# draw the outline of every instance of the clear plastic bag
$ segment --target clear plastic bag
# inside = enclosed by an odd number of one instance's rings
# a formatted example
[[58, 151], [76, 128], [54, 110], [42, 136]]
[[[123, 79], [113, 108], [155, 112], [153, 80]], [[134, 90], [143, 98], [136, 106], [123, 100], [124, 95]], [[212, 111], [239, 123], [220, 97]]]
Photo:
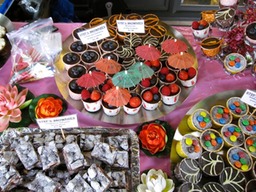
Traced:
[[11, 54], [12, 68], [11, 75], [10, 84], [21, 83], [37, 80], [48, 77], [54, 76], [55, 70], [54, 63], [56, 59], [59, 55], [62, 50], [62, 45], [61, 34], [57, 32], [52, 33], [53, 27], [53, 22], [51, 18], [45, 19], [40, 19], [33, 22], [15, 31], [8, 33], [7, 36], [12, 46]]

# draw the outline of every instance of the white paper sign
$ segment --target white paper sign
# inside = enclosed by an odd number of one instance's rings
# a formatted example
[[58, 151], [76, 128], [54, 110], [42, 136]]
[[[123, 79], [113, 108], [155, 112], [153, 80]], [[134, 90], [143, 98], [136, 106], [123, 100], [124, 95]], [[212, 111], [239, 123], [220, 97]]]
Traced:
[[88, 29], [81, 31], [77, 33], [79, 37], [83, 44], [86, 44], [98, 41], [105, 38], [110, 36], [106, 23], [105, 23], [98, 26]]
[[243, 95], [241, 99], [242, 101], [251, 106], [255, 108], [256, 108], [256, 92], [250, 90], [246, 90], [246, 91]]
[[50, 118], [36, 119], [38, 126], [42, 129], [56, 129], [71, 128], [78, 127], [78, 123], [77, 116], [76, 114], [72, 115], [69, 115], [63, 116], [52, 118]]
[[117, 23], [117, 27], [118, 31], [122, 32], [137, 33], [145, 33], [145, 29], [144, 20], [118, 20], [116, 21]]

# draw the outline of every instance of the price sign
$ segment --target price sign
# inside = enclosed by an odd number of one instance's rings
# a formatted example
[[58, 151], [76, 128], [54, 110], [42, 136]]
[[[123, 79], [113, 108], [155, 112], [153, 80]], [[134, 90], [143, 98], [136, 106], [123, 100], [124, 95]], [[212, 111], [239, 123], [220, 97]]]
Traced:
[[83, 44], [86, 44], [98, 41], [105, 38], [110, 36], [106, 23], [105, 23], [98, 26], [88, 29], [81, 31], [77, 33], [79, 37]]
[[75, 113], [74, 115], [70, 115], [58, 117], [52, 118], [36, 119], [38, 126], [42, 129], [58, 129], [69, 128], [73, 128], [78, 127], [78, 123], [77, 116]]
[[118, 31], [122, 32], [135, 33], [145, 33], [145, 29], [144, 20], [118, 20], [116, 21], [117, 23], [117, 27]]
[[254, 92], [250, 90], [246, 90], [246, 91], [243, 95], [241, 99], [242, 101], [251, 106], [255, 108], [256, 108], [256, 92]]

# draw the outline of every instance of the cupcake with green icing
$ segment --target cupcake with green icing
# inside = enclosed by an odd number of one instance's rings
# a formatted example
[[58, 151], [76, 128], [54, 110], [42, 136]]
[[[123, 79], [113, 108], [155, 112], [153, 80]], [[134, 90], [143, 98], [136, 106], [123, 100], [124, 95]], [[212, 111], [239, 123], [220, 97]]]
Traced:
[[207, 110], [203, 109], [196, 109], [188, 118], [187, 123], [190, 129], [201, 132], [212, 127], [212, 122], [210, 114]]

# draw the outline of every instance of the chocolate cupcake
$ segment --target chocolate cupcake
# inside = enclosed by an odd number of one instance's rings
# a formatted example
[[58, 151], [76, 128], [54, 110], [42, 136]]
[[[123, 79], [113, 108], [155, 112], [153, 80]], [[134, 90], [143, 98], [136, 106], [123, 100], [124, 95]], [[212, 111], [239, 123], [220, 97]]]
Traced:
[[247, 40], [250, 44], [255, 45], [256, 43], [256, 22], [253, 22], [249, 24], [246, 26], [245, 33], [246, 42]]
[[134, 49], [130, 47], [126, 46], [119, 46], [119, 48], [115, 51], [119, 56], [119, 57], [124, 59], [127, 58], [133, 57], [135, 53]]
[[199, 163], [200, 167], [203, 172], [204, 173], [208, 176], [219, 176], [225, 167], [225, 164], [222, 155], [219, 154], [214, 152], [204, 151], [199, 159]]
[[235, 169], [236, 169], [241, 172], [247, 172], [252, 169], [253, 161], [251, 157], [248, 152], [244, 149], [240, 147], [231, 147], [227, 152], [227, 159], [230, 165]]
[[150, 27], [154, 26], [158, 24], [160, 19], [159, 18], [157, 15], [153, 14], [147, 14], [143, 16], [144, 22], [146, 27]]
[[205, 184], [204, 184], [202, 188], [202, 192], [225, 192], [225, 190], [222, 185], [216, 182], [209, 182]]
[[178, 187], [178, 192], [202, 192], [201, 188], [196, 184], [191, 183], [187, 182], [183, 183]]
[[67, 70], [71, 67], [75, 65], [80, 63], [81, 59], [79, 54], [77, 53], [72, 52], [68, 52], [63, 56], [62, 60], [64, 64], [66, 70]]
[[87, 29], [84, 27], [79, 27], [75, 29], [74, 29], [72, 33], [73, 41], [77, 41], [81, 39], [80, 38], [78, 34], [79, 32], [84, 31]]
[[122, 66], [124, 66], [124, 68], [129, 68], [131, 66], [136, 63], [136, 59], [133, 57], [129, 57], [122, 59], [122, 63], [121, 61]]
[[255, 185], [256, 187], [256, 179], [252, 179], [248, 181], [245, 188], [245, 192], [256, 192]]
[[81, 93], [84, 88], [79, 86], [76, 81], [78, 79], [72, 79], [68, 84], [68, 88], [69, 96], [74, 100], [81, 100]]
[[231, 167], [226, 167], [222, 172], [219, 177], [220, 183], [224, 188], [227, 192], [239, 192], [244, 191], [246, 183], [246, 179], [243, 173]]
[[135, 48], [140, 45], [141, 45], [142, 40], [141, 36], [140, 38], [137, 34], [129, 34], [131, 35], [127, 35], [124, 39], [123, 41], [126, 46]]
[[146, 36], [148, 37], [143, 38], [142, 43], [144, 45], [151, 45], [157, 47], [159, 44], [159, 39], [151, 36]]
[[69, 49], [71, 52], [80, 53], [84, 52], [88, 47], [85, 43], [84, 45], [81, 41], [75, 41], [71, 43], [69, 47]]
[[[215, 56], [220, 52], [221, 48], [221, 42], [218, 38], [214, 37], [208, 37], [204, 39], [201, 42], [201, 49], [205, 56], [206, 55], [208, 57], [213, 57]], [[217, 42], [213, 44], [212, 42]]]
[[222, 105], [217, 105], [213, 106], [210, 110], [210, 114], [212, 119], [213, 125], [213, 127], [218, 128], [220, 128], [227, 124], [229, 124], [231, 123], [233, 119], [232, 114], [231, 114], [229, 109], [226, 107]]
[[165, 27], [161, 25], [157, 25], [150, 27], [149, 32], [149, 33], [152, 37], [159, 38], [160, 38], [166, 35], [167, 31]]
[[241, 117], [246, 115], [249, 111], [249, 106], [245, 103], [243, 101], [242, 102], [240, 97], [232, 97], [227, 100], [226, 105], [229, 109], [231, 113], [235, 120], [236, 119], [237, 119]]
[[117, 26], [116, 20], [123, 20], [126, 18], [121, 14], [114, 14], [112, 15], [108, 18], [107, 23], [110, 27], [114, 28], [118, 27]]
[[89, 23], [89, 27], [91, 28], [92, 27], [96, 27], [94, 26], [100, 25], [107, 22], [105, 19], [98, 17], [94, 17], [96, 18], [91, 19]]
[[180, 181], [187, 182], [191, 183], [196, 184], [200, 182], [202, 178], [202, 172], [197, 161], [193, 159], [187, 158], [183, 158], [176, 166], [174, 170], [175, 177]]
[[222, 137], [219, 132], [214, 129], [208, 129], [204, 131], [203, 131], [200, 136], [200, 142], [202, 147], [207, 151], [212, 152], [216, 152], [220, 151], [223, 147], [224, 146], [224, 142]]
[[92, 65], [99, 60], [100, 57], [98, 52], [94, 50], [86, 50], [81, 56], [82, 61], [86, 66], [90, 66]]
[[141, 15], [137, 13], [132, 13], [128, 14], [125, 18], [125, 19], [130, 20], [139, 20], [143, 19]]
[[107, 39], [111, 39], [116, 40], [117, 38], [117, 32], [115, 28], [109, 26], [108, 29], [108, 31], [110, 36], [108, 37], [107, 38]]
[[224, 141], [225, 146], [227, 147], [238, 146], [242, 146], [244, 142], [245, 138], [244, 134], [241, 129], [241, 128], [234, 124], [227, 124], [221, 128], [221, 134]]
[[119, 57], [116, 53], [112, 52], [107, 52], [109, 53], [105, 53], [101, 56], [102, 58], [111, 59], [118, 62], [119, 61]]
[[72, 79], [76, 79], [80, 77], [87, 72], [87, 70], [85, 66], [81, 64], [76, 64], [78, 65], [75, 65], [69, 68], [68, 71], [68, 76]]
[[201, 132], [212, 127], [212, 122], [210, 114], [207, 110], [203, 109], [197, 109], [188, 117], [187, 122], [188, 125], [190, 129]]
[[119, 45], [118, 41], [113, 40], [109, 39], [107, 39], [103, 41], [102, 42], [100, 45], [100, 47], [103, 52], [104, 53], [109, 52], [113, 52], [118, 49]]
[[215, 13], [215, 20], [217, 24], [220, 28], [220, 29], [227, 30], [233, 25], [235, 16], [235, 9], [231, 8], [224, 8], [217, 10]]
[[201, 156], [202, 152], [202, 148], [200, 144], [199, 139], [191, 134], [187, 134], [183, 136], [182, 140], [177, 142], [176, 147], [176, 151], [180, 157], [185, 158], [197, 159]]
[[249, 114], [239, 118], [238, 122], [238, 126], [241, 128], [245, 135], [252, 135], [256, 134], [256, 119], [253, 115], [249, 115]]

